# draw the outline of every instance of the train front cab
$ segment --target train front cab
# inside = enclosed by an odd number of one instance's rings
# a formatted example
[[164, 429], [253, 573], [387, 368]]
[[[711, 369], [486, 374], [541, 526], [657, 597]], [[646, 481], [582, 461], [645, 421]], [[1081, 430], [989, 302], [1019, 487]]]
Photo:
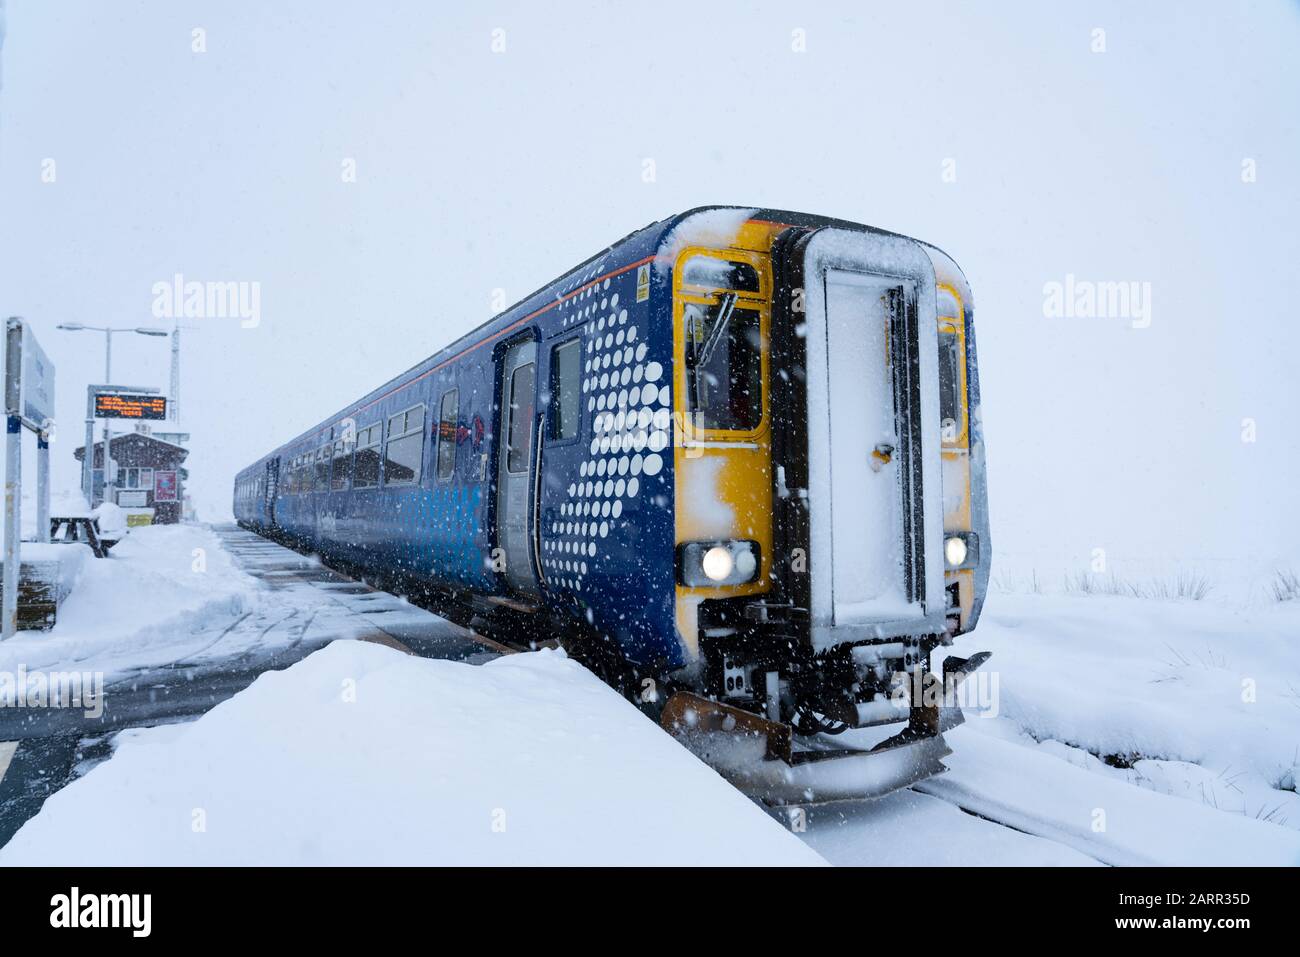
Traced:
[[[664, 709], [664, 724], [740, 786], [774, 804], [876, 795], [938, 772], [947, 749], [941, 733], [962, 720], [933, 674], [933, 652], [976, 624], [988, 576], [988, 537], [970, 292], [959, 270], [943, 253], [905, 237], [841, 225], [799, 225], [750, 219], [726, 248], [685, 247], [673, 261], [676, 404], [677, 621], [680, 639], [703, 678], [703, 695], [679, 692]], [[947, 657], [943, 671], [951, 689], [986, 659]]]

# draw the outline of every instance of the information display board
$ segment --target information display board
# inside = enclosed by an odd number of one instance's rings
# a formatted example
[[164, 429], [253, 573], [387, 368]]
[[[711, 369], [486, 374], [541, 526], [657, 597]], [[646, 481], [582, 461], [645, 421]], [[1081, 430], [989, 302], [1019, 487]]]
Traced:
[[95, 397], [95, 417], [100, 418], [114, 418], [144, 420], [164, 420], [166, 416], [166, 397], [157, 395], [109, 393], [98, 393]]

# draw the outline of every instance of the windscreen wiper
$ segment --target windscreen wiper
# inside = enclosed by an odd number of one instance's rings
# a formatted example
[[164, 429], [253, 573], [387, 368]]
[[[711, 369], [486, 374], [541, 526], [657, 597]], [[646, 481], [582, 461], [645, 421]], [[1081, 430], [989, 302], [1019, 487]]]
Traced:
[[701, 366], [707, 364], [726, 330], [726, 328], [733, 313], [737, 297], [737, 293], [726, 293], [721, 297], [719, 313], [714, 325], [698, 353], [695, 361], [696, 371]]
[[693, 411], [700, 412], [704, 407], [704, 394], [701, 381], [701, 370], [716, 349], [732, 315], [737, 297], [736, 293], [724, 293], [720, 300], [720, 309], [715, 323], [704, 342], [698, 348], [692, 347], [689, 364], [691, 375], [689, 380], [691, 389], [690, 406]]

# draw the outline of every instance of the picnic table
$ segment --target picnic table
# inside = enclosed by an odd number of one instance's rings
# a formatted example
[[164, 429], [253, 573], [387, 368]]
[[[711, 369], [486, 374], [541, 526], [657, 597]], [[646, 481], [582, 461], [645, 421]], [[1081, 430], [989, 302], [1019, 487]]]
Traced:
[[121, 539], [110, 538], [100, 532], [98, 521], [95, 517], [87, 514], [50, 517], [50, 541], [55, 544], [78, 543], [88, 544], [97, 559], [107, 557], [108, 550]]

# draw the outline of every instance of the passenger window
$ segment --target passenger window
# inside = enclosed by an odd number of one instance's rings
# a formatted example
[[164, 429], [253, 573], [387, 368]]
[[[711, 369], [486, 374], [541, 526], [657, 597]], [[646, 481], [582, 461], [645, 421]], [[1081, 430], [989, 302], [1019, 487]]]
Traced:
[[507, 434], [508, 441], [507, 470], [513, 474], [528, 470], [535, 385], [535, 363], [527, 363], [516, 368], [511, 376], [510, 397]]
[[376, 424], [357, 431], [357, 444], [354, 461], [354, 473], [353, 488], [357, 489], [374, 487], [378, 485], [381, 458], [379, 449], [381, 425]]
[[347, 490], [353, 470], [353, 454], [349, 444], [341, 439], [334, 443], [333, 452], [334, 456], [332, 478], [332, 490]]
[[575, 338], [553, 347], [551, 359], [550, 410], [551, 416], [550, 435], [551, 439], [570, 439], [576, 437], [579, 429], [580, 407], [579, 385], [581, 350], [579, 339]]
[[456, 457], [458, 402], [458, 390], [452, 389], [443, 395], [440, 406], [437, 454], [437, 475], [440, 480], [449, 478], [454, 473]]
[[319, 491], [327, 491], [330, 487], [330, 469], [332, 445], [325, 445], [318, 448], [315, 458], [315, 489]]
[[420, 478], [423, 444], [424, 405], [420, 405], [393, 416], [389, 419], [389, 433], [384, 456], [384, 485], [415, 484]]

